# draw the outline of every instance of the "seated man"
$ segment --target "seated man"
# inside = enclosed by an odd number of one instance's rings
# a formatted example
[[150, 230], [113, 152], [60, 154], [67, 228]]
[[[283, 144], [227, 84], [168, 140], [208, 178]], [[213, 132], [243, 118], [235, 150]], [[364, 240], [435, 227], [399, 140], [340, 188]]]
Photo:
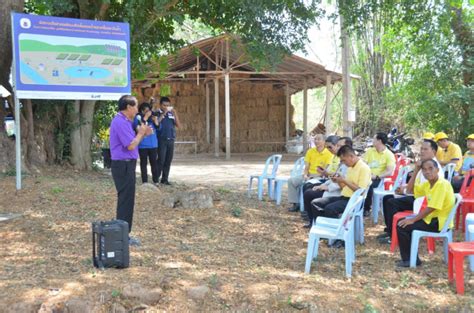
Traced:
[[379, 132], [373, 137], [373, 147], [368, 149], [363, 156], [364, 161], [368, 164], [371, 170], [371, 179], [372, 181], [368, 191], [367, 197], [364, 204], [364, 216], [368, 216], [371, 208], [373, 192], [374, 188], [378, 187], [382, 179], [386, 177], [391, 176], [395, 168], [396, 163], [394, 154], [386, 147], [388, 141], [387, 134]]
[[[396, 196], [388, 195], [383, 197], [383, 213], [386, 226], [383, 233], [377, 237], [380, 244], [391, 244], [391, 239], [393, 218], [395, 214], [402, 211], [413, 210], [413, 204], [415, 199], [413, 196], [414, 190], [427, 181], [421, 170], [421, 164], [423, 161], [432, 159], [437, 162], [436, 157], [435, 157], [438, 147], [434, 141], [430, 140], [424, 140], [420, 148], [420, 160], [415, 165], [415, 169], [407, 185], [400, 186], [395, 192]], [[438, 164], [438, 168], [440, 172], [440, 175], [442, 175], [441, 165]]]
[[[339, 197], [341, 189], [339, 185], [331, 180], [329, 179], [323, 183], [309, 189], [304, 192], [304, 198], [305, 210], [307, 213], [305, 220], [309, 221], [302, 227], [310, 228], [314, 218], [311, 207], [312, 206], [311, 202], [322, 197]], [[324, 176], [327, 177], [337, 174], [345, 178], [347, 168], [348, 167], [341, 163], [339, 157], [336, 155], [338, 151], [342, 146], [347, 145], [352, 147], [352, 140], [348, 137], [344, 137], [340, 138], [336, 136], [329, 136], [326, 140], [326, 146], [328, 150], [335, 154], [332, 164], [324, 171], [320, 173]]]
[[452, 185], [455, 193], [459, 193], [463, 183], [465, 174], [474, 167], [474, 134], [471, 134], [466, 138], [468, 151], [464, 154], [462, 166], [459, 175], [455, 175], [453, 178]]
[[434, 141], [438, 144], [439, 148], [436, 156], [439, 162], [443, 167], [448, 164], [452, 163], [456, 164], [455, 172], [458, 173], [462, 165], [462, 151], [460, 147], [456, 144], [450, 141], [447, 135], [443, 132], [439, 132], [435, 134], [435, 139]]
[[[413, 230], [418, 230], [432, 232], [440, 232], [446, 222], [455, 201], [454, 193], [450, 183], [438, 174], [438, 163], [432, 159], [422, 161], [421, 165], [423, 176], [428, 180], [415, 190], [415, 197], [420, 197], [425, 196], [427, 199], [427, 207], [419, 212], [416, 216], [404, 218], [398, 222], [397, 229], [401, 259], [396, 265], [400, 267], [409, 267], [410, 253], [412, 234]], [[421, 265], [421, 260], [417, 257], [416, 266]]]
[[321, 174], [317, 171], [318, 167], [325, 169], [332, 161], [333, 155], [325, 146], [325, 140], [323, 135], [317, 134], [314, 139], [317, 146], [308, 150], [305, 156], [305, 166], [303, 175], [298, 177], [293, 177], [289, 178], [288, 183], [288, 201], [293, 205], [288, 210], [292, 212], [295, 212], [299, 210], [299, 197], [298, 188], [306, 181], [312, 178], [321, 177]]
[[313, 215], [316, 219], [319, 216], [323, 216], [333, 218], [337, 218], [344, 210], [348, 202], [354, 191], [360, 188], [368, 188], [371, 181], [371, 172], [369, 166], [361, 159], [357, 156], [353, 148], [349, 146], [342, 146], [336, 155], [341, 159], [341, 162], [347, 166], [347, 170], [346, 177], [336, 175], [330, 178], [332, 181], [338, 184], [342, 190], [340, 196], [332, 197], [326, 197], [313, 200], [312, 205]]

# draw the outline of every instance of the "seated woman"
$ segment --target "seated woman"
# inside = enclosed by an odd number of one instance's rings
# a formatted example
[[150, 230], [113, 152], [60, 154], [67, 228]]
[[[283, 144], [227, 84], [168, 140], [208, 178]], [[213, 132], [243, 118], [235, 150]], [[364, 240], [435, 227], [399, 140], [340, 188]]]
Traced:
[[[449, 182], [438, 174], [438, 164], [434, 159], [423, 160], [421, 166], [422, 174], [428, 180], [415, 189], [415, 198], [426, 196], [427, 200], [427, 207], [419, 212], [416, 216], [402, 219], [398, 222], [397, 229], [401, 259], [397, 264], [398, 267], [410, 267], [410, 253], [412, 234], [413, 230], [418, 230], [432, 232], [439, 232], [444, 226], [455, 202], [454, 192]], [[421, 260], [417, 257], [416, 266], [421, 265]]]
[[452, 181], [452, 185], [455, 193], [459, 193], [464, 180], [464, 176], [467, 172], [473, 168], [474, 168], [474, 134], [471, 134], [466, 138], [468, 151], [464, 154], [462, 166], [459, 175], [454, 176]]

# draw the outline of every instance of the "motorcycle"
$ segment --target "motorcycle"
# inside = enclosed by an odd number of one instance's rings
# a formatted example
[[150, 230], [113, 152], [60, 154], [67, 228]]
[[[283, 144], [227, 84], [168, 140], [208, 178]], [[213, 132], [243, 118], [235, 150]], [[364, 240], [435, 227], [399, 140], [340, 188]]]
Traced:
[[405, 138], [406, 134], [406, 133], [397, 134], [397, 128], [393, 127], [387, 136], [388, 138], [387, 148], [389, 148], [394, 154], [397, 153], [401, 153], [405, 155], [406, 157], [410, 158], [414, 158], [415, 156], [414, 152], [413, 151], [410, 146], [414, 144], [414, 139], [409, 137]]

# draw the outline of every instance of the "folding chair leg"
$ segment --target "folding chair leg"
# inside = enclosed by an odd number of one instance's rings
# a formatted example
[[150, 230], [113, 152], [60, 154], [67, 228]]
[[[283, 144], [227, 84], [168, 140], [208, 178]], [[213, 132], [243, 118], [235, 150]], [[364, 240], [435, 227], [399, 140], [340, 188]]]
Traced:
[[250, 197], [251, 199], [251, 190], [253, 181], [253, 177], [250, 177], [248, 188], [247, 194], [249, 199]]
[[418, 249], [420, 237], [419, 236], [414, 234], [415, 232], [415, 230], [412, 234], [411, 244], [410, 253], [410, 266], [411, 268], [415, 268], [418, 254]]
[[261, 200], [263, 199], [263, 180], [260, 176], [258, 179], [258, 199]]
[[310, 234], [308, 242], [307, 253], [305, 265], [305, 273], [309, 275], [311, 267], [312, 260], [316, 257], [317, 257], [319, 245], [319, 238], [315, 236]]

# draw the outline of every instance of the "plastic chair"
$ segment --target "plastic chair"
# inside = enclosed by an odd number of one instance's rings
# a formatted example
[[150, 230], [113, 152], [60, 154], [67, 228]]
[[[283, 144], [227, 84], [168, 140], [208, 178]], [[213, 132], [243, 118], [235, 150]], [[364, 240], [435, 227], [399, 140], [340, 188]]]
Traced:
[[374, 189], [373, 195], [372, 208], [372, 215], [374, 224], [378, 224], [378, 219], [379, 211], [383, 211], [383, 200], [384, 196], [389, 195], [395, 195], [395, 190], [405, 182], [410, 169], [410, 166], [404, 166], [398, 171], [398, 175], [391, 186], [390, 190], [385, 190], [381, 188]]
[[[451, 283], [454, 279], [454, 272], [455, 274], [455, 278], [456, 290], [458, 294], [464, 294], [464, 258], [469, 255], [471, 259], [474, 254], [474, 242], [472, 241], [474, 238], [474, 225], [470, 225], [467, 229], [469, 240], [468, 242], [462, 242], [450, 243], [448, 247], [448, 281]], [[472, 264], [471, 264], [470, 270], [473, 271]]]
[[295, 177], [300, 176], [303, 174], [304, 166], [305, 166], [304, 161], [304, 157], [301, 157], [295, 162], [289, 177], [276, 177], [274, 181], [274, 197], [278, 206], [281, 202], [282, 192], [282, 188], [285, 183], [287, 183], [289, 178], [291, 177]]
[[[466, 215], [465, 226], [465, 240], [468, 241], [474, 241], [474, 233], [470, 232], [469, 229], [470, 231], [469, 227], [472, 225], [474, 225], [474, 213], [470, 213]], [[474, 272], [474, 256], [470, 256], [469, 259], [470, 264], [470, 268], [471, 272]]]
[[461, 222], [461, 228], [464, 232], [464, 224], [465, 216], [470, 213], [474, 213], [474, 169], [469, 171], [468, 171], [464, 177], [463, 183], [459, 193], [463, 198], [461, 203], [459, 209], [456, 214], [456, 229], [459, 229], [459, 225]]
[[[281, 154], [276, 154], [269, 157], [266, 161], [264, 169], [261, 174], [255, 174], [251, 175], [248, 187], [248, 197], [250, 198], [251, 195], [252, 183], [255, 178], [258, 180], [258, 199], [262, 201], [263, 195], [263, 184], [264, 180], [267, 180], [268, 186], [268, 193], [271, 199], [273, 197], [273, 193], [272, 182], [276, 177], [276, 175], [282, 156]], [[269, 174], [269, 172], [271, 166], [271, 170]]]
[[[367, 193], [368, 189], [364, 189], [364, 191], [361, 195], [363, 198], [362, 205], [359, 207], [354, 211], [354, 232], [355, 240], [357, 243], [364, 244], [365, 239], [364, 236], [364, 222], [363, 224], [364, 218], [363, 213], [364, 203], [367, 196]], [[329, 226], [337, 227], [338, 223], [339, 223], [338, 219], [332, 219], [334, 218], [330, 219], [325, 219], [321, 221], [321, 225], [322, 224]], [[313, 224], [315, 224], [315, 221], [313, 221]]]
[[311, 267], [312, 260], [317, 258], [320, 238], [325, 238], [329, 240], [343, 240], [345, 243], [345, 254], [346, 276], [351, 278], [352, 272], [352, 264], [355, 260], [354, 226], [354, 212], [362, 206], [363, 199], [362, 194], [365, 189], [359, 189], [352, 195], [342, 215], [339, 219], [334, 219], [338, 223], [334, 225], [330, 218], [318, 217], [315, 224], [313, 224], [309, 233], [309, 238], [305, 266], [305, 273], [309, 274]]
[[439, 233], [437, 232], [431, 232], [415, 230], [412, 233], [411, 247], [410, 254], [410, 267], [415, 268], [416, 266], [416, 260], [418, 252], [419, 239], [423, 237], [444, 238], [444, 259], [447, 263], [448, 253], [448, 244], [452, 242], [453, 234], [452, 229], [450, 229], [450, 225], [453, 221], [456, 211], [462, 200], [462, 198], [459, 194], [455, 194], [455, 203], [442, 229]]
[[405, 157], [404, 155], [400, 154], [396, 154], [396, 165], [394, 171], [391, 176], [385, 178], [384, 181], [384, 189], [386, 190], [390, 190], [395, 182], [396, 178], [397, 180], [400, 169], [410, 164], [411, 160]]
[[453, 177], [456, 165], [457, 164], [451, 163], [449, 163], [443, 167], [444, 177], [450, 182], [451, 182]]

